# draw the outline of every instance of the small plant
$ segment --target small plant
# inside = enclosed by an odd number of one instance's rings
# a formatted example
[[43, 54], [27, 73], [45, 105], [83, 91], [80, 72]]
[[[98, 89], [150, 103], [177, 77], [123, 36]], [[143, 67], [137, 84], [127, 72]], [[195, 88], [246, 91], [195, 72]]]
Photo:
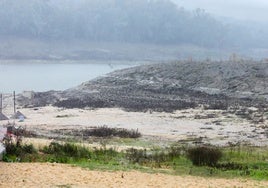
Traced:
[[43, 149], [43, 152], [47, 154], [52, 154], [56, 156], [72, 157], [77, 158], [89, 158], [90, 154], [91, 154], [89, 150], [83, 147], [74, 144], [68, 143], [62, 144], [55, 142], [51, 142], [49, 146], [45, 146]]
[[57, 115], [56, 118], [66, 118], [72, 116], [70, 115]]
[[147, 163], [149, 160], [149, 156], [146, 149], [142, 150], [140, 150], [133, 148], [128, 149], [126, 152], [127, 152], [127, 156], [126, 154], [128, 160], [133, 163], [144, 164], [142, 163]]
[[217, 164], [215, 167], [222, 170], [248, 170], [248, 166], [241, 164], [233, 162], [229, 162], [225, 163]]
[[188, 149], [187, 154], [187, 158], [192, 161], [193, 165], [200, 166], [215, 166], [219, 160], [222, 156], [222, 152], [219, 148], [200, 146], [202, 147], [197, 147]]
[[5, 142], [6, 152], [3, 158], [4, 161], [7, 162], [22, 161], [20, 160], [28, 158], [28, 156], [32, 155], [37, 153], [37, 151], [32, 144], [27, 144], [21, 145], [23, 144], [18, 144], [11, 142]]
[[161, 165], [171, 166], [176, 158], [179, 158], [181, 155], [181, 148], [174, 146], [169, 148], [168, 148], [165, 150], [160, 149], [146, 150], [147, 149], [140, 150], [133, 148], [127, 150], [126, 156], [127, 158], [130, 162], [135, 164], [136, 163], [142, 165], [152, 165], [155, 167], [161, 167]]
[[21, 146], [23, 152], [30, 154], [36, 153], [38, 151], [34, 148], [33, 144], [25, 144]]
[[91, 129], [83, 130], [83, 135], [86, 136], [104, 137], [112, 137], [129, 138], [137, 138], [141, 137], [141, 133], [137, 130], [133, 130], [133, 129], [130, 130], [122, 128], [112, 128], [105, 126], [100, 126], [102, 127], [98, 127]]
[[176, 145], [172, 146], [169, 148], [168, 149], [168, 154], [169, 158], [173, 159], [178, 158], [183, 154], [184, 150], [182, 147], [178, 146], [174, 146]]

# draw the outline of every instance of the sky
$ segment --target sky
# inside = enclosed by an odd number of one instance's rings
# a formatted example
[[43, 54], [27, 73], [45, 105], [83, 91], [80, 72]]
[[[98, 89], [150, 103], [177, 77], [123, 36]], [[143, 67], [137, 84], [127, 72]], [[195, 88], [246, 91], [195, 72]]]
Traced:
[[240, 20], [246, 20], [264, 22], [268, 22], [268, 0], [171, 0], [177, 3], [178, 5], [183, 7], [187, 9], [194, 9], [201, 8], [207, 10], [205, 11], [214, 15], [234, 18]]

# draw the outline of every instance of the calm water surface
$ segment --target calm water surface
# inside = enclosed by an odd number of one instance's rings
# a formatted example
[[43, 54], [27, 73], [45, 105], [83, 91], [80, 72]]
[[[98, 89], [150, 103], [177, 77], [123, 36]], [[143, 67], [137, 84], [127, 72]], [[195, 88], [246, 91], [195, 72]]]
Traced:
[[32, 90], [37, 91], [62, 90], [70, 88], [78, 85], [84, 82], [94, 78], [116, 70], [126, 68], [132, 66], [129, 64], [117, 64], [113, 65], [105, 64], [46, 64], [39, 64], [25, 63], [21, 64], [17, 63], [13, 63], [11, 64], [0, 64], [0, 92], [5, 93], [10, 93], [15, 90], [17, 92], [28, 91]]

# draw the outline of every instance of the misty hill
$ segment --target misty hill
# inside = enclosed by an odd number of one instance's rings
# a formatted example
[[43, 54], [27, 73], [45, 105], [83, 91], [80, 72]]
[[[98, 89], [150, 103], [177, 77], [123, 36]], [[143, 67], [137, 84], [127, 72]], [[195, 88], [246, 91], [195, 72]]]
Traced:
[[[205, 48], [193, 45], [169, 45], [137, 43], [105, 42], [91, 42], [78, 40], [68, 41], [50, 41], [34, 39], [29, 39], [13, 37], [7, 37], [1, 38], [0, 36], [0, 60], [8, 62], [19, 61], [30, 62], [64, 62], [62, 63], [70, 62], [74, 63], [75, 62], [86, 63], [90, 60], [103, 61], [107, 61], [107, 63], [112, 63], [112, 61], [157, 61], [155, 62], [163, 61], [167, 61], [181, 59], [187, 59], [191, 57], [197, 59], [205, 59], [209, 57], [213, 59], [224, 59], [234, 52], [232, 50], [224, 51], [217, 49], [213, 49]], [[252, 50], [247, 50], [242, 53], [245, 54], [251, 54], [250, 57], [254, 56], [256, 58], [261, 59], [267, 54], [266, 51], [260, 54], [252, 53]]]
[[179, 7], [171, 1], [167, 0], [150, 0], [146, 1], [142, 0], [107, 0], [103, 1], [93, 0], [23, 0], [18, 1], [0, 0], [1, 11], [0, 12], [0, 32], [1, 40], [7, 37], [13, 37], [27, 39], [32, 39], [44, 41], [49, 43], [62, 42], [82, 41], [93, 42], [110, 42], [133, 43], [143, 43], [167, 45], [168, 44], [188, 44], [204, 47], [215, 47], [220, 49], [230, 47], [267, 47], [267, 29], [259, 29], [254, 26], [250, 27], [233, 23], [219, 21], [204, 11], [199, 9], [193, 12]]
[[232, 106], [258, 106], [268, 105], [268, 63], [262, 62], [174, 62], [172, 63], [145, 65], [113, 72], [102, 77], [86, 82], [79, 86], [62, 92], [55, 92], [33, 93], [31, 100], [23, 97], [19, 100], [25, 102], [33, 102], [33, 105], [43, 105], [51, 103], [57, 106], [71, 108], [77, 107], [81, 108], [86, 107], [119, 107], [134, 110], [144, 110], [148, 109], [170, 111], [177, 109], [198, 107], [200, 105], [204, 105], [208, 108], [225, 109]]

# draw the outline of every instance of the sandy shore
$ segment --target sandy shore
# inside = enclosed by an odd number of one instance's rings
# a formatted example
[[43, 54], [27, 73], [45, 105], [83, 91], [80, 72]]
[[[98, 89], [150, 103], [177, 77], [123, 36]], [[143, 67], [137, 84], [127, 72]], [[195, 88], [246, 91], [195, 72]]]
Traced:
[[[16, 122], [16, 124], [25, 127], [29, 130], [33, 130], [37, 132], [47, 132], [58, 129], [84, 129], [89, 127], [93, 127], [106, 125], [112, 127], [131, 129], [137, 129], [145, 136], [162, 140], [176, 141], [196, 139], [202, 137], [203, 142], [208, 142], [217, 145], [226, 145], [228, 142], [235, 143], [239, 142], [244, 143], [250, 143], [259, 146], [268, 146], [268, 138], [265, 133], [266, 127], [268, 127], [267, 120], [262, 124], [254, 124], [233, 114], [227, 114], [222, 111], [218, 111], [197, 109], [193, 109], [177, 111], [175, 113], [145, 112], [126, 112], [120, 109], [113, 108], [111, 109], [95, 109], [91, 110], [81, 109], [64, 109], [47, 106], [48, 107], [18, 109], [28, 118], [23, 122]], [[6, 115], [11, 114], [7, 110]], [[1, 123], [3, 124], [7, 123], [7, 121]]]
[[268, 187], [268, 182], [262, 181], [256, 181], [244, 179], [229, 179], [209, 178], [186, 176], [174, 176], [162, 174], [150, 174], [133, 171], [127, 172], [109, 172], [91, 171], [77, 167], [73, 167], [69, 165], [44, 163], [45, 164], [33, 163], [0, 163], [0, 187], [53, 187], [120, 187], [160, 187], [158, 188], [167, 187], [220, 187], [244, 187], [242, 188], [251, 187]]
[[[225, 114], [221, 111], [204, 111], [200, 109], [193, 109], [178, 111], [174, 113], [144, 112], [128, 112], [118, 109], [62, 109], [49, 106], [48, 107], [19, 109], [27, 118], [23, 123], [16, 120], [16, 124], [37, 132], [48, 133], [53, 130], [66, 129], [82, 129], [90, 127], [106, 125], [110, 127], [114, 127], [132, 129], [137, 129], [142, 133], [143, 137], [154, 139], [158, 139], [159, 143], [167, 140], [172, 142], [180, 140], [184, 140], [201, 137], [206, 141], [218, 145], [225, 144], [228, 142], [249, 142], [256, 145], [268, 145], [268, 137], [263, 134], [264, 131], [263, 126], [267, 126], [267, 124], [259, 125], [255, 125], [232, 114]], [[68, 165], [44, 163], [0, 163], [0, 187], [100, 187], [184, 187], [268, 187], [268, 182], [257, 181], [242, 179], [229, 179], [209, 178], [186, 176], [174, 176], [162, 174], [150, 174], [133, 171], [129, 172], [107, 172], [91, 171]], [[46, 145], [50, 141], [40, 139], [37, 144]], [[5, 111], [5, 115], [10, 115], [12, 111]], [[4, 120], [1, 124], [6, 124], [9, 122]]]

